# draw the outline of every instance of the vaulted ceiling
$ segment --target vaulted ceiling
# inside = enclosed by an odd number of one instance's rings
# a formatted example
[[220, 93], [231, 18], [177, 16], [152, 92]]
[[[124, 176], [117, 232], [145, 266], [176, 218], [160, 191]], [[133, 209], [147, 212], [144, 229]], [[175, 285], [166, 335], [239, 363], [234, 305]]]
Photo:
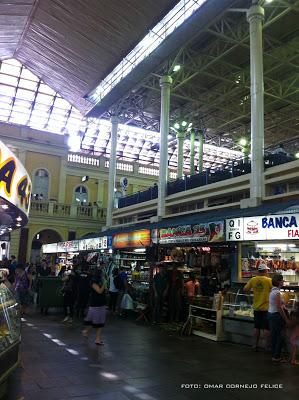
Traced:
[[145, 35], [150, 28], [154, 25], [176, 4], [178, 0], [67, 0], [1, 0], [0, 5], [0, 59], [16, 58], [50, 86], [83, 112], [89, 107], [84, 98], [128, 53]]

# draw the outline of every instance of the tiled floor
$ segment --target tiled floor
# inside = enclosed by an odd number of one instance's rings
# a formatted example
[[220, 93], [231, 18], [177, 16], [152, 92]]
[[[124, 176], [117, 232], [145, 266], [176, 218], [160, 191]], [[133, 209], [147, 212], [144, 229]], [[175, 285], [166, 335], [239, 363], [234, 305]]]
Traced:
[[[281, 364], [272, 365], [268, 354], [251, 352], [248, 347], [224, 343], [216, 343], [196, 337], [184, 338], [162, 332], [157, 328], [135, 324], [133, 321], [115, 318], [109, 321], [104, 331], [105, 345], [100, 347], [95, 346], [91, 337], [87, 342], [80, 334], [81, 326], [78, 322], [72, 326], [62, 325], [57, 317], [30, 316], [23, 323], [21, 354], [21, 366], [10, 379], [7, 400], [57, 400], [61, 399], [76, 400], [182, 400], [189, 399], [212, 400], [265, 399], [270, 395], [272, 400], [280, 399], [289, 400], [298, 399], [299, 379], [299, 368]], [[258, 389], [249, 389], [225, 388], [225, 384], [247, 384], [258, 384]], [[284, 389], [261, 389], [259, 384], [283, 384]], [[182, 388], [182, 384], [194, 384], [201, 385], [202, 389], [190, 389]], [[203, 386], [222, 384], [224, 388], [209, 389]]]

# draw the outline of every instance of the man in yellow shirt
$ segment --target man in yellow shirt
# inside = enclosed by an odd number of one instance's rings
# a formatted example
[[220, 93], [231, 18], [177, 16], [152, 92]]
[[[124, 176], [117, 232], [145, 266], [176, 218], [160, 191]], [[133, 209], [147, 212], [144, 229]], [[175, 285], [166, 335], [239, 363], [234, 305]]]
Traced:
[[269, 268], [265, 264], [261, 263], [258, 268], [258, 275], [250, 279], [243, 289], [246, 293], [247, 292], [253, 291], [253, 298], [254, 320], [254, 339], [253, 350], [257, 351], [259, 339], [260, 339], [261, 330], [265, 331], [265, 336], [268, 343], [269, 339], [268, 311], [269, 305], [269, 295], [272, 287], [272, 283], [271, 279], [267, 276]]

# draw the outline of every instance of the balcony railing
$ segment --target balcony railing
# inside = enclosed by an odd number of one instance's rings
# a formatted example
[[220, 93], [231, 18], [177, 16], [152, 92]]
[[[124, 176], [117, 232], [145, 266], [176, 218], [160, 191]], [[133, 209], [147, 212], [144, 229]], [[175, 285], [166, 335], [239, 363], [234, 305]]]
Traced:
[[70, 205], [57, 203], [53, 201], [46, 201], [32, 200], [31, 203], [30, 214], [33, 216], [43, 216], [66, 217], [73, 218], [95, 220], [104, 219], [106, 216], [106, 210], [98, 207], [97, 205], [87, 206], [75, 205], [77, 204]]
[[[206, 170], [201, 173], [185, 177], [168, 183], [167, 186], [167, 195], [170, 195], [188, 190], [229, 179], [251, 173], [251, 163], [249, 159], [247, 160], [241, 159], [243, 160], [236, 160], [229, 163], [214, 171]], [[122, 208], [148, 201], [158, 198], [158, 186], [153, 186], [145, 191], [139, 192], [119, 199], [118, 208]], [[290, 162], [295, 160], [295, 157], [282, 153], [277, 154], [269, 154], [264, 157], [264, 161], [265, 169], [278, 165]]]

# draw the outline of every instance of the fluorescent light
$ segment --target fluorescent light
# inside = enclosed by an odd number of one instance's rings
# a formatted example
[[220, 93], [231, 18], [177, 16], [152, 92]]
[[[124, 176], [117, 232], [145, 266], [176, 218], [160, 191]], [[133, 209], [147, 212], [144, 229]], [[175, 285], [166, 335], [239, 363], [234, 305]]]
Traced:
[[133, 250], [135, 251], [133, 252], [140, 253], [145, 253], [146, 249], [144, 248], [138, 248]]
[[176, 72], [180, 70], [181, 68], [181, 66], [179, 65], [175, 65], [173, 68], [173, 72]]

